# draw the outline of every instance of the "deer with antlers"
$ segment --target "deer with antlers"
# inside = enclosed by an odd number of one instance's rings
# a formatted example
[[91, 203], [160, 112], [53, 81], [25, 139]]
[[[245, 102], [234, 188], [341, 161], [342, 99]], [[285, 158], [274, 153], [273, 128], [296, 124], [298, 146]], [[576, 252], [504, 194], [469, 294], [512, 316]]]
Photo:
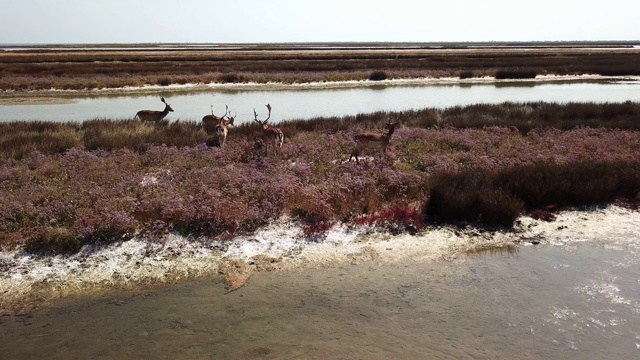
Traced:
[[228, 131], [228, 125], [234, 125], [235, 115], [231, 117], [226, 104], [225, 114], [220, 117], [214, 115], [213, 110], [213, 104], [211, 107], [211, 115], [207, 115], [202, 118], [202, 120], [205, 126], [205, 129], [211, 129], [213, 128], [218, 137], [220, 147], [224, 146], [227, 137]]
[[271, 108], [270, 104], [267, 104], [268, 114], [267, 118], [263, 120], [259, 120], [257, 112], [254, 107], [254, 119], [257, 123], [261, 125], [263, 132], [262, 138], [264, 142], [266, 148], [265, 152], [268, 156], [268, 143], [273, 141], [274, 147], [274, 153], [281, 152], [281, 148], [283, 144], [284, 140], [284, 133], [278, 128], [269, 125], [268, 121], [270, 117], [272, 108]]
[[165, 104], [165, 108], [163, 111], [149, 110], [142, 110], [138, 111], [134, 118], [135, 119], [136, 117], [143, 122], [149, 122], [156, 123], [160, 121], [166, 117], [168, 113], [174, 111], [169, 104], [165, 101], [164, 97], [161, 97], [161, 101]]
[[363, 150], [367, 149], [380, 148], [384, 154], [385, 153], [395, 129], [398, 124], [397, 122], [388, 122], [385, 127], [386, 133], [381, 133], [367, 132], [355, 135], [356, 146], [349, 157], [349, 163], [354, 156], [359, 165], [359, 156]]

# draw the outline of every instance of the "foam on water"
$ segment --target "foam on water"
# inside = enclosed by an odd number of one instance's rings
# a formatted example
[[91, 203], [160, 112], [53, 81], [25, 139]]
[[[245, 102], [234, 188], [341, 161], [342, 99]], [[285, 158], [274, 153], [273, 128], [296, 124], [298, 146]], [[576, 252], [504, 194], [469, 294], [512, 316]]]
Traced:
[[[511, 249], [537, 242], [569, 249], [583, 242], [589, 242], [612, 249], [625, 250], [628, 254], [623, 265], [638, 264], [640, 257], [640, 213], [615, 206], [581, 211], [567, 211], [558, 214], [556, 222], [542, 222], [529, 217], [521, 217], [513, 231], [481, 231], [474, 228], [430, 227], [416, 235], [403, 234], [393, 235], [370, 228], [355, 228], [342, 225], [336, 226], [321, 239], [303, 238], [301, 228], [287, 219], [283, 219], [249, 236], [241, 236], [231, 240], [207, 239], [196, 239], [170, 234], [160, 242], [137, 238], [103, 247], [86, 246], [79, 253], [69, 256], [37, 257], [19, 250], [0, 252], [0, 312], [5, 312], [27, 298], [37, 302], [95, 289], [126, 288], [173, 282], [182, 279], [217, 274], [222, 263], [235, 259], [251, 265], [258, 256], [277, 259], [277, 270], [332, 266], [343, 263], [355, 263], [368, 261], [395, 262], [410, 259], [427, 261], [450, 260], [472, 252], [497, 249]], [[615, 285], [606, 283], [585, 284], [579, 291], [590, 296], [609, 296], [612, 301], [632, 301], [617, 295]], [[640, 311], [639, 303], [627, 303], [636, 311]]]

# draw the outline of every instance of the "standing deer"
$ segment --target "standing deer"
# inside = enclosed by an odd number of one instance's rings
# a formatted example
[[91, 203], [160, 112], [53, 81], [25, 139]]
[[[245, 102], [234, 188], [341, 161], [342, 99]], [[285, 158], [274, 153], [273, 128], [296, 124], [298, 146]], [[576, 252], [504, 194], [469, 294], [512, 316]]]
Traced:
[[355, 157], [357, 163], [359, 164], [359, 160], [358, 157], [364, 149], [378, 148], [382, 149], [382, 153], [386, 153], [386, 149], [390, 142], [391, 137], [395, 131], [395, 127], [399, 124], [396, 122], [388, 122], [385, 127], [386, 133], [381, 133], [367, 132], [355, 135], [356, 146], [350, 155], [349, 162], [351, 161], [352, 157]]
[[263, 120], [259, 120], [257, 112], [254, 107], [254, 119], [257, 123], [261, 125], [263, 132], [262, 138], [264, 142], [265, 146], [265, 152], [268, 156], [268, 143], [273, 141], [274, 147], [274, 153], [281, 152], [281, 148], [283, 144], [284, 140], [284, 133], [278, 128], [270, 126], [268, 123], [271, 113], [271, 107], [269, 103], [266, 106], [268, 110], [268, 117]]
[[165, 109], [162, 111], [148, 110], [144, 110], [138, 111], [134, 119], [137, 117], [139, 119], [143, 122], [149, 122], [156, 123], [160, 121], [166, 117], [168, 113], [174, 111], [169, 104], [168, 105], [163, 97], [161, 97], [161, 101], [165, 104]]
[[[228, 106], [226, 106], [225, 114], [220, 117], [214, 115], [213, 110], [213, 106], [211, 106], [211, 115], [207, 115], [202, 118], [202, 120], [205, 125], [205, 129], [209, 129], [213, 128], [218, 137], [220, 147], [223, 147], [227, 137], [228, 131], [228, 125], [234, 125], [235, 114], [233, 117], [229, 115]], [[224, 118], [227, 117], [227, 119]]]

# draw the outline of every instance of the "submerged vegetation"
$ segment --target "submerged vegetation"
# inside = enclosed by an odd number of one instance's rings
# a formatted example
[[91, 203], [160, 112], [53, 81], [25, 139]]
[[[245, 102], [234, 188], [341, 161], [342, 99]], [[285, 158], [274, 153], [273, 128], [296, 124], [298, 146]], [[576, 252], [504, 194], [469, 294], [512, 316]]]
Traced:
[[[640, 194], [640, 104], [628, 102], [616, 104], [555, 104], [543, 103], [484, 105], [387, 113], [383, 112], [345, 117], [280, 122], [278, 126], [287, 136], [281, 155], [265, 156], [259, 139], [261, 129], [254, 124], [242, 124], [230, 130], [224, 148], [209, 146], [216, 143], [199, 122], [182, 121], [145, 124], [136, 121], [100, 119], [78, 123], [18, 122], [0, 124], [0, 247], [24, 246], [29, 251], [41, 253], [75, 252], [86, 243], [107, 243], [142, 235], [153, 238], [169, 232], [227, 238], [239, 233], [250, 232], [284, 215], [303, 224], [305, 237], [320, 234], [336, 223], [382, 226], [399, 231], [416, 231], [427, 222], [472, 222], [481, 225], [510, 227], [520, 214], [551, 208], [603, 204], [622, 199], [638, 202]], [[386, 154], [365, 153], [360, 165], [347, 161], [354, 145], [353, 136], [362, 131], [381, 131], [389, 120], [400, 122]]]

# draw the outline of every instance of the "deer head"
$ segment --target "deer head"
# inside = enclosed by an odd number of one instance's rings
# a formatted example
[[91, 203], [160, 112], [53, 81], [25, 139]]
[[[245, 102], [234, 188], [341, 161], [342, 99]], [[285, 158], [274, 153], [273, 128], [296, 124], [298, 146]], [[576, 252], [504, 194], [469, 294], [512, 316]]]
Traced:
[[165, 106], [165, 111], [171, 112], [175, 111], [171, 108], [170, 104], [169, 104], [165, 101], [164, 97], [161, 97], [161, 101], [165, 104], [166, 108]]

